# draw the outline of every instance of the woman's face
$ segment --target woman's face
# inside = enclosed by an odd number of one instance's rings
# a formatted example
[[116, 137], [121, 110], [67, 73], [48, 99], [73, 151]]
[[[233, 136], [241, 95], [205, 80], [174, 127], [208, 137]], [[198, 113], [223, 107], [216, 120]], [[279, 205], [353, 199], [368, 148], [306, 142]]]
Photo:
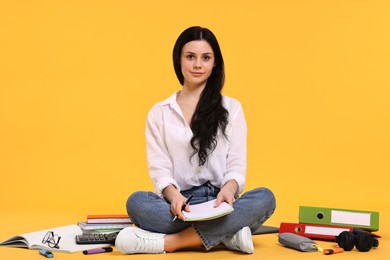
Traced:
[[189, 42], [183, 46], [180, 59], [181, 63], [181, 69], [184, 79], [184, 86], [191, 87], [191, 88], [198, 87], [204, 87], [213, 69], [215, 63], [215, 59], [213, 51], [210, 45], [207, 41], [203, 40], [197, 40]]

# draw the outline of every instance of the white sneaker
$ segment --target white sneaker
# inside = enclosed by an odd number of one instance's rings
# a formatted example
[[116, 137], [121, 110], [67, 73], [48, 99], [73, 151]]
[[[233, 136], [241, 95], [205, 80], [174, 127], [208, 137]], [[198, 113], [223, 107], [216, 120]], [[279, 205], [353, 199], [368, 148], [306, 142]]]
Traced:
[[149, 253], [159, 254], [157, 253], [164, 253], [164, 238], [165, 234], [149, 232], [135, 227], [127, 227], [120, 231], [116, 238], [115, 245], [119, 252], [126, 254]]
[[240, 230], [232, 237], [224, 240], [223, 243], [226, 247], [232, 250], [240, 251], [246, 253], [251, 254], [254, 252], [254, 248], [253, 244], [251, 231], [249, 227], [247, 226]]

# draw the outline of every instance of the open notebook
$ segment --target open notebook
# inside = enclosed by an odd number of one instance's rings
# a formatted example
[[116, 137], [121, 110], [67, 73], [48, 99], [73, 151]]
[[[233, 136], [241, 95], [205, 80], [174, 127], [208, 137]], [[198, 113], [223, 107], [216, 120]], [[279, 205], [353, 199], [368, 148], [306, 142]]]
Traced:
[[[80, 227], [76, 225], [66, 225], [68, 226], [63, 226], [34, 232], [18, 235], [10, 238], [0, 243], [0, 246], [5, 246], [18, 247], [32, 249], [44, 249], [52, 251], [65, 252], [71, 253], [85, 250], [92, 249], [97, 247], [97, 245], [90, 244], [84, 245], [77, 245], [75, 239], [76, 235], [82, 234], [82, 231]], [[49, 247], [48, 243], [43, 243], [45, 237], [48, 231], [52, 231], [56, 238], [61, 237], [58, 242], [58, 248]], [[99, 244], [98, 247], [111, 246], [108, 244]]]
[[214, 207], [216, 199], [202, 203], [193, 205], [190, 205], [190, 212], [186, 212], [184, 211], [182, 212], [185, 219], [184, 221], [201, 221], [208, 220], [221, 217], [226, 215], [229, 214], [235, 210], [232, 206], [225, 202], [221, 203], [218, 207]]

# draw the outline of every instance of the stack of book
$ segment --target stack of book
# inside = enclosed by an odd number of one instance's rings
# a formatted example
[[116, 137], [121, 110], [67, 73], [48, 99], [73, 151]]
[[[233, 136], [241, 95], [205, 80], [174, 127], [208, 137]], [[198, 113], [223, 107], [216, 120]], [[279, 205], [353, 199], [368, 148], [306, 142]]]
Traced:
[[[379, 212], [371, 211], [340, 209], [319, 207], [299, 206], [299, 223], [290, 223], [282, 222], [280, 225], [279, 233], [287, 233], [285, 232], [293, 233], [313, 239], [317, 239], [335, 241], [336, 238], [341, 232], [346, 231], [363, 230], [368, 232], [379, 231]], [[378, 235], [372, 234], [374, 236], [379, 237]]]
[[104, 233], [117, 232], [121, 230], [132, 225], [132, 223], [128, 215], [124, 214], [113, 214], [109, 215], [87, 215], [87, 221], [78, 222], [78, 226], [82, 229], [83, 233], [106, 232]]

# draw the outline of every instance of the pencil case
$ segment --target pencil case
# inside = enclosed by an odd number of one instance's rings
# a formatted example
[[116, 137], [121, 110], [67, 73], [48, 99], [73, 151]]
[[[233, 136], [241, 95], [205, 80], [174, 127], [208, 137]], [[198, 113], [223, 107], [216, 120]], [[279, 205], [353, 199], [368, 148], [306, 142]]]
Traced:
[[306, 237], [291, 233], [282, 233], [278, 235], [278, 242], [285, 246], [291, 248], [301, 251], [306, 252], [313, 252], [318, 250], [317, 248], [317, 244], [312, 240]]

